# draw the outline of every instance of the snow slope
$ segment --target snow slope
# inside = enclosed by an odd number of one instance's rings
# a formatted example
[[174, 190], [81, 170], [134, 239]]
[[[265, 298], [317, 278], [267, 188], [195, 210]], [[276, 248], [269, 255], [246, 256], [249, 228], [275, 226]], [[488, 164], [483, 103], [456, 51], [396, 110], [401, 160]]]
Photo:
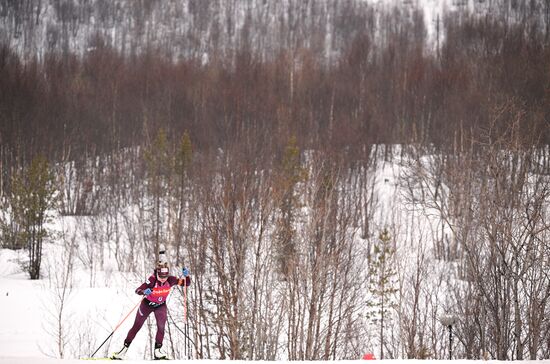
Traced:
[[[49, 244], [44, 248], [48, 252], [43, 263], [45, 271], [49, 273], [49, 277], [36, 281], [29, 280], [27, 274], [22, 272], [20, 262], [25, 260], [25, 251], [0, 250], [0, 310], [3, 314], [0, 330], [0, 362], [15, 362], [16, 357], [28, 358], [18, 362], [29, 362], [29, 357], [40, 358], [59, 357], [58, 340], [60, 297], [61, 291], [56, 281], [59, 277], [61, 265], [57, 264], [62, 254], [56, 253], [56, 247]], [[86, 270], [76, 269], [76, 273], [72, 279], [71, 288], [66, 292], [61, 322], [63, 332], [70, 336], [65, 338], [64, 357], [80, 357], [89, 356], [107, 337], [118, 323], [131, 311], [130, 315], [97, 355], [101, 356], [113, 351], [122, 344], [124, 337], [133, 322], [135, 307], [140, 299], [133, 291], [141, 283], [141, 279], [130, 274], [102, 272], [101, 280], [107, 282], [107, 287], [89, 287]], [[146, 331], [144, 326], [136, 338], [129, 357], [143, 358], [145, 349]]]
[[[134, 319], [136, 305], [140, 299], [133, 290], [142, 283], [145, 277], [126, 272], [118, 272], [106, 262], [106, 270], [96, 272], [97, 276], [91, 279], [89, 270], [81, 264], [75, 264], [68, 291], [61, 290], [66, 257], [60, 244], [54, 241], [45, 245], [42, 270], [44, 278], [38, 281], [30, 281], [20, 265], [26, 258], [26, 251], [0, 250], [0, 310], [2, 314], [0, 328], [0, 363], [84, 363], [77, 358], [89, 357], [108, 336], [122, 319], [130, 314], [113, 336], [98, 353], [96, 357], [104, 357], [119, 349]], [[373, 219], [382, 226], [393, 221], [398, 224], [403, 215], [414, 217], [415, 229], [421, 229], [432, 222], [411, 211], [401, 211], [395, 216], [395, 204], [401, 204], [398, 180], [401, 169], [397, 164], [385, 163], [378, 167], [376, 189], [380, 214]], [[143, 362], [152, 357], [147, 349], [149, 340], [146, 324], [138, 334], [129, 351], [126, 363]], [[77, 221], [67, 217], [57, 222], [59, 230], [74, 230]], [[168, 308], [172, 313], [181, 312], [182, 308], [176, 299], [168, 299]], [[57, 334], [61, 322], [62, 331], [70, 336], [61, 338], [63, 345], [59, 345], [60, 338]], [[59, 321], [59, 309], [62, 301], [64, 307]], [[60, 346], [65, 360], [55, 358], [60, 356]], [[408, 253], [405, 249], [402, 253], [404, 262]], [[405, 360], [390, 360], [390, 362], [400, 363]], [[154, 319], [149, 320], [154, 331]], [[409, 364], [417, 360], [406, 360]], [[408, 232], [395, 232], [404, 235]], [[458, 360], [453, 363], [467, 361]], [[113, 257], [106, 257], [107, 261]]]

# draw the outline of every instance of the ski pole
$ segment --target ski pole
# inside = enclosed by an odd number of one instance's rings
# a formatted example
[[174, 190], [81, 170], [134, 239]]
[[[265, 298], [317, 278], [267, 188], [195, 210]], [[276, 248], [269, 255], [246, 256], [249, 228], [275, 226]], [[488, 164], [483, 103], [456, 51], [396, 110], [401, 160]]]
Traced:
[[189, 339], [188, 335], [189, 335], [188, 329], [187, 310], [187, 286], [185, 281], [184, 290], [184, 316], [185, 344], [185, 354], [188, 360], [190, 358], [190, 354], [188, 349], [189, 345], [188, 346]]
[[184, 323], [187, 323], [187, 287], [188, 286], [184, 285]]
[[141, 299], [128, 313], [118, 324], [115, 328], [110, 334], [96, 350], [91, 356], [92, 359], [94, 356], [100, 349], [109, 339], [122, 324], [138, 306], [142, 301]]

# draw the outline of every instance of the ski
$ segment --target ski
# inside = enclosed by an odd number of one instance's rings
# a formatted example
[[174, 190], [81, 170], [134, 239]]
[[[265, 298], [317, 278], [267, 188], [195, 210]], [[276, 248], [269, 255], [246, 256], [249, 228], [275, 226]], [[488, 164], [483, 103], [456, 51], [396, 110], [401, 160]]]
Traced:
[[[100, 360], [98, 361], [105, 360], [125, 360], [123, 359], [119, 359], [108, 357], [100, 357], [96, 358], [80, 358], [80, 360]], [[152, 358], [152, 360], [156, 361], [169, 360], [174, 360], [170, 358]]]
[[80, 358], [80, 360], [115, 360], [117, 359], [113, 359], [108, 357], [106, 357], [92, 358], [94, 357], [90, 358]]

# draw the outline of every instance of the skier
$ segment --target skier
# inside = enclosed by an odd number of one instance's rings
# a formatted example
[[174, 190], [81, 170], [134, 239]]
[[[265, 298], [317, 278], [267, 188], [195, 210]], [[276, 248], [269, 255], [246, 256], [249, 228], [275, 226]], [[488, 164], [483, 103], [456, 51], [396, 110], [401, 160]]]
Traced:
[[154, 360], [167, 359], [166, 354], [161, 351], [163, 341], [165, 324], [167, 319], [167, 313], [166, 300], [171, 290], [171, 287], [175, 285], [184, 286], [190, 286], [190, 280], [188, 268], [182, 268], [183, 279], [178, 279], [177, 277], [169, 275], [168, 263], [160, 260], [153, 274], [141, 285], [135, 291], [136, 294], [144, 296], [136, 315], [135, 321], [126, 338], [122, 349], [111, 356], [112, 360], [122, 360], [124, 357], [132, 341], [149, 315], [153, 312], [155, 316], [157, 325], [157, 331], [155, 339]]

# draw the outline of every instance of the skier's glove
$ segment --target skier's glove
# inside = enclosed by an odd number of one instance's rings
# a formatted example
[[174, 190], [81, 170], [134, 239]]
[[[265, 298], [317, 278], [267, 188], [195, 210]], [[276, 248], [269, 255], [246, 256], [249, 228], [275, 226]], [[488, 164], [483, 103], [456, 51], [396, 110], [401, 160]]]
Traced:
[[153, 291], [149, 288], [146, 288], [143, 292], [144, 295], [147, 296], [151, 294], [152, 292]]
[[182, 273], [184, 277], [188, 277], [189, 275], [189, 271], [185, 266], [182, 270]]

